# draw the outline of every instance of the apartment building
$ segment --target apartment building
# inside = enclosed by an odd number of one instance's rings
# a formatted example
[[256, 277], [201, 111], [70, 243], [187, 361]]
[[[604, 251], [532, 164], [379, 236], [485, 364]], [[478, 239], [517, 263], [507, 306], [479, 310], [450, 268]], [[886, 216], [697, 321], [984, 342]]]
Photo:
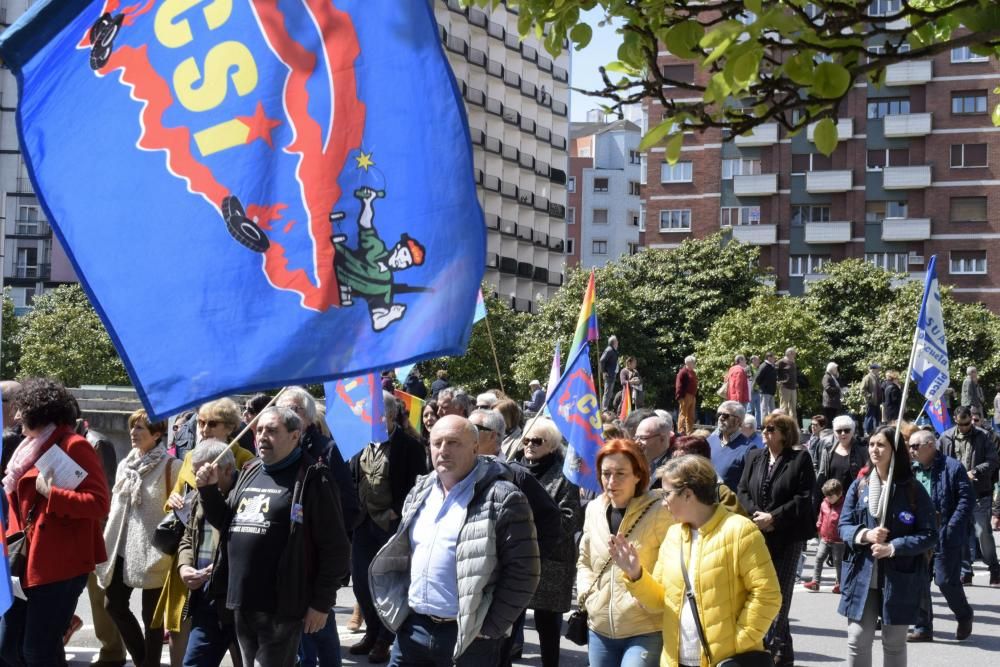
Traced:
[[588, 122], [570, 123], [570, 173], [568, 181], [569, 201], [566, 214], [567, 232], [566, 258], [568, 266], [598, 267], [627, 254], [634, 254], [639, 251], [640, 199], [640, 154], [637, 149], [642, 134], [639, 126], [627, 120], [606, 120], [601, 112], [592, 112], [588, 117]]
[[[965, 48], [924, 60], [891, 64], [881, 87], [856, 83], [843, 105], [838, 123], [839, 145], [829, 158], [816, 151], [810, 129], [792, 137], [774, 124], [763, 125], [747, 136], [729, 137], [716, 130], [686, 136], [680, 161], [672, 166], [664, 162], [662, 148], [649, 152], [643, 196], [645, 211], [644, 244], [649, 247], [674, 247], [686, 238], [707, 236], [721, 229], [733, 239], [760, 246], [762, 267], [774, 276], [777, 291], [801, 295], [812, 281], [823, 280], [826, 263], [856, 257], [922, 282], [928, 257], [938, 255], [938, 277], [962, 301], [980, 302], [1000, 312], [1000, 174], [1000, 129], [991, 124], [990, 113], [999, 100], [993, 91], [1000, 82], [1000, 65], [994, 60], [978, 57]], [[661, 51], [658, 64], [675, 78], [703, 83], [705, 74]], [[662, 106], [651, 102], [644, 107], [644, 123], [655, 124], [662, 119]], [[883, 0], [879, 6], [891, 14], [895, 0]], [[679, 92], [677, 99], [693, 95]]]
[[568, 48], [554, 61], [534, 37], [519, 39], [516, 9], [501, 3], [491, 12], [462, 7], [458, 0], [439, 0], [433, 4], [445, 48], [466, 104], [473, 144], [476, 177], [487, 226], [486, 280], [501, 297], [508, 299], [516, 310], [534, 312], [564, 281], [569, 120], [569, 79], [570, 57]]

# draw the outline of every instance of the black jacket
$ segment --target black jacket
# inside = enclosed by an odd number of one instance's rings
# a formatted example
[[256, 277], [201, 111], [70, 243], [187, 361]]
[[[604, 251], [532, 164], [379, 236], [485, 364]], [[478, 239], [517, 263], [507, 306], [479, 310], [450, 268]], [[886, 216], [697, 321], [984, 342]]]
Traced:
[[[426, 453], [422, 443], [409, 435], [404, 429], [397, 426], [390, 436], [388, 453], [390, 486], [392, 495], [391, 506], [397, 517], [401, 517], [405, 498], [413, 487], [418, 477], [428, 473]], [[350, 460], [350, 468], [353, 483], [357, 485], [361, 479], [360, 463], [361, 451]], [[368, 515], [368, 508], [358, 506], [362, 518]]]
[[315, 460], [323, 463], [327, 466], [335, 481], [339, 491], [340, 503], [343, 514], [344, 523], [348, 532], [352, 532], [361, 521], [361, 509], [357, 493], [350, 470], [334, 440], [324, 435], [314, 423], [302, 432], [300, 441], [305, 453]]
[[775, 367], [771, 364], [765, 361], [760, 365], [756, 379], [757, 388], [761, 394], [775, 395], [777, 387], [777, 372]]
[[[291, 522], [289, 535], [280, 559], [277, 573], [261, 573], [261, 577], [271, 575], [278, 581], [276, 615], [283, 617], [302, 619], [309, 608], [326, 613], [334, 603], [337, 590], [350, 573], [350, 543], [344, 524], [337, 486], [326, 465], [304, 454], [299, 463], [299, 479], [295, 491], [303, 509], [303, 523]], [[228, 498], [222, 495], [217, 485], [199, 487], [199, 493], [205, 518], [223, 534], [223, 543], [228, 539], [227, 533], [242, 492], [263, 470], [263, 462], [256, 458], [244, 467]], [[228, 580], [228, 552], [223, 563], [221, 547], [217, 552], [213, 578], [224, 576]]]
[[773, 531], [763, 533], [769, 549], [773, 553], [792, 543], [810, 539], [816, 535], [816, 514], [813, 507], [812, 495], [815, 484], [815, 473], [810, 456], [805, 450], [786, 449], [778, 459], [771, 483], [770, 499], [765, 501], [761, 494], [761, 486], [769, 468], [769, 451], [767, 447], [747, 452], [745, 464], [737, 491], [739, 501], [751, 517], [758, 511], [770, 513], [774, 518]]
[[523, 464], [515, 461], [506, 462], [496, 457], [491, 457], [495, 461], [503, 466], [506, 471], [504, 478], [513, 483], [523, 494], [526, 498], [533, 515], [537, 538], [539, 553], [545, 554], [553, 553], [558, 546], [561, 530], [562, 515], [559, 507], [546, 490]]
[[436, 399], [440, 391], [451, 386], [447, 379], [437, 379], [432, 382], [430, 391], [431, 399]]
[[974, 472], [976, 476], [973, 485], [977, 498], [991, 495], [993, 487], [992, 477], [1000, 465], [1000, 456], [995, 443], [984, 430], [973, 426], [966, 436], [972, 448], [971, 462], [963, 461], [959, 455], [956, 445], [956, 437], [959, 432], [956, 426], [945, 431], [939, 439], [939, 450], [944, 454], [960, 461], [969, 471]]
[[616, 378], [619, 370], [618, 362], [619, 360], [619, 353], [613, 346], [609, 345], [604, 351], [600, 357], [599, 364], [601, 371], [604, 375]]
[[426, 398], [428, 391], [426, 386], [422, 380], [411, 373], [407, 378], [403, 388], [403, 391], [422, 399]]
[[887, 422], [895, 421], [898, 418], [902, 400], [902, 390], [896, 383], [890, 382], [886, 382], [883, 389], [884, 393], [884, 408], [885, 412], [884, 417]]

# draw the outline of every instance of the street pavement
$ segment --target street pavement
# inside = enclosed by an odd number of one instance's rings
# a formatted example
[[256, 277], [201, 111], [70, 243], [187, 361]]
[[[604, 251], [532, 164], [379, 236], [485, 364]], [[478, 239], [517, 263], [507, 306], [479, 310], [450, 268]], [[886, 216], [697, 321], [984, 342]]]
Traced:
[[[965, 588], [975, 613], [975, 622], [972, 636], [962, 643], [954, 640], [956, 624], [940, 594], [932, 587], [935, 616], [935, 642], [909, 645], [909, 664], [916, 667], [960, 666], [973, 667], [995, 661], [1000, 652], [1000, 590], [987, 587], [988, 573], [980, 563], [977, 567], [973, 586]], [[844, 662], [846, 654], [846, 620], [836, 612], [839, 596], [830, 593], [833, 582], [831, 568], [826, 568], [821, 592], [812, 593], [797, 584], [791, 607], [791, 621], [796, 653], [796, 665], [822, 667]], [[94, 635], [87, 598], [84, 593], [76, 613], [84, 620], [84, 627], [71, 639], [66, 657], [73, 666], [87, 665], [96, 658], [98, 644]], [[347, 647], [360, 639], [362, 635], [349, 633], [344, 626], [350, 617], [353, 594], [350, 589], [344, 589], [338, 594], [337, 620], [339, 625], [345, 665], [368, 666], [367, 659], [348, 655]], [[529, 611], [527, 623], [523, 659], [514, 664], [536, 666], [541, 664], [535, 632]], [[563, 639], [561, 663], [564, 667], [582, 667], [588, 664], [586, 650]], [[882, 665], [879, 640], [877, 634], [874, 650], [874, 666]], [[811, 576], [813, 548], [809, 548], [805, 576]], [[139, 594], [133, 593], [133, 612], [138, 616]], [[166, 646], [164, 646], [162, 665], [169, 665]], [[231, 666], [228, 656], [223, 664]]]

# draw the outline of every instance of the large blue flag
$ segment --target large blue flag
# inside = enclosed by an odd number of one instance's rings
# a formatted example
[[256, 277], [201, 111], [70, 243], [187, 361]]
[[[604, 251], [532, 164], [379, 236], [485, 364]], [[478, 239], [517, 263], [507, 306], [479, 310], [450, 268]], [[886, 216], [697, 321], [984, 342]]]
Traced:
[[596, 468], [596, 456], [603, 443], [600, 404], [590, 368], [589, 342], [585, 342], [577, 351], [546, 403], [551, 418], [568, 443], [567, 455], [564, 462], [564, 475], [571, 481], [581, 487], [596, 492], [600, 492]]
[[383, 392], [379, 376], [372, 372], [363, 376], [324, 383], [326, 399], [326, 422], [344, 459], [348, 460], [372, 442], [383, 442], [389, 439], [384, 414]]
[[46, 213], [118, 349], [143, 402], [155, 419], [232, 391], [310, 383], [464, 351], [472, 323], [454, 312], [472, 313], [484, 269], [485, 227], [476, 192], [468, 127], [460, 94], [441, 46], [430, 2], [389, 0], [260, 0], [197, 2], [186, 0], [38, 0], [0, 39], [0, 54], [19, 82], [18, 129], [30, 175]]
[[929, 402], [941, 399], [949, 384], [949, 363], [946, 336], [939, 287], [936, 272], [936, 256], [932, 256], [927, 267], [925, 286], [917, 323], [912, 370], [911, 372], [919, 390]]

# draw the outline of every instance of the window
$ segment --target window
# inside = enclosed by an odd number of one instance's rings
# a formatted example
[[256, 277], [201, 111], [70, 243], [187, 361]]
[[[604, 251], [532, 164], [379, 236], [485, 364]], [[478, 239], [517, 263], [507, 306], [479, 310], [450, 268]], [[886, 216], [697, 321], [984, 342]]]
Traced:
[[639, 253], [641, 247], [638, 243], [634, 242], [628, 242], [627, 246], [629, 255], [634, 255]]
[[576, 189], [576, 176], [569, 176], [567, 182], [567, 189], [569, 193], [575, 193]]
[[579, 147], [579, 157], [591, 157], [591, 150], [589, 146]]
[[575, 224], [575, 207], [566, 207], [566, 215], [565, 220], [567, 225]]
[[791, 221], [791, 225], [798, 226], [812, 222], [830, 222], [830, 206], [802, 205], [800, 206], [792, 206]]
[[660, 211], [660, 231], [689, 231], [691, 227], [691, 209], [670, 209]]
[[[689, 84], [694, 82], [694, 64], [675, 64], [671, 65], [664, 65], [662, 69], [662, 73], [665, 80], [680, 83], [685, 83]], [[673, 85], [669, 83], [665, 85]]]
[[753, 225], [760, 224], [760, 206], [752, 206], [750, 207], [724, 207], [720, 209], [721, 223], [721, 227], [728, 227], [740, 225]]
[[989, 60], [988, 56], [974, 54], [968, 46], [962, 46], [964, 47], [953, 48], [951, 51], [951, 62], [954, 63], [979, 62], [985, 62]]
[[641, 208], [639, 214], [639, 232], [646, 232], [646, 226], [645, 222], [646, 216], [646, 212], [645, 208]]
[[609, 178], [594, 178], [593, 185], [593, 192], [608, 192], [609, 188]]
[[909, 98], [884, 98], [875, 100], [869, 100], [867, 107], [867, 119], [878, 119], [883, 118], [888, 115], [910, 114], [910, 102]]
[[628, 213], [631, 226], [638, 227], [640, 226], [640, 213], [635, 211], [630, 211]]
[[608, 209], [593, 209], [592, 218], [592, 222], [595, 224], [608, 224]]
[[567, 238], [565, 248], [565, 254], [570, 255], [574, 255], [575, 246], [574, 248], [575, 243], [575, 239], [571, 238]]
[[629, 195], [633, 195], [638, 196], [640, 195], [640, 183], [636, 181], [629, 181]]
[[822, 255], [791, 255], [789, 258], [789, 276], [803, 276], [807, 274], [821, 274], [825, 273], [825, 265], [831, 261], [830, 256]]
[[987, 113], [987, 93], [984, 89], [979, 91], [961, 91], [953, 92], [951, 98], [951, 108], [952, 114], [983, 114]]
[[884, 270], [892, 272], [908, 272], [908, 253], [866, 253], [865, 257], [865, 261]]
[[901, 0], [874, 0], [869, 5], [868, 12], [870, 16], [889, 16], [900, 12], [901, 8]]
[[807, 154], [792, 154], [792, 173], [803, 173], [809, 171], [820, 171], [832, 169], [832, 159], [819, 153], [811, 153]]
[[722, 180], [732, 179], [734, 176], [745, 175], [759, 175], [761, 172], [761, 161], [758, 159], [734, 158], [736, 159], [722, 159]]
[[607, 255], [607, 240], [598, 240], [596, 239], [592, 241], [592, 254], [597, 255]]
[[634, 150], [629, 150], [629, 163], [635, 165], [640, 164], [640, 158], [641, 156], [639, 152]]
[[909, 152], [908, 148], [901, 148], [899, 149], [876, 149], [867, 151], [867, 161], [866, 168], [870, 171], [878, 171], [887, 166], [893, 167], [898, 166], [909, 166]]
[[950, 200], [950, 213], [949, 220], [952, 222], [987, 222], [987, 197], [984, 196], [980, 197], [952, 197]]
[[953, 168], [976, 167], [983, 167], [987, 166], [987, 144], [983, 143], [979, 144], [955, 144], [951, 146], [951, 159], [950, 164]]
[[16, 268], [15, 277], [20, 278], [35, 278], [39, 277], [38, 256], [38, 251], [36, 247], [23, 247], [16, 250]]
[[950, 255], [949, 272], [952, 274], [983, 274], [987, 273], [987, 259], [985, 250], [972, 250], [970, 251], [951, 251]]
[[886, 218], [906, 218], [908, 211], [907, 201], [871, 201], [866, 203], [866, 210], [865, 219], [867, 223], [880, 223]]
[[639, 167], [640, 171], [640, 184], [644, 185], [647, 184], [647, 161], [646, 154], [641, 154], [640, 157]]
[[692, 182], [692, 162], [678, 162], [672, 165], [663, 161], [661, 169], [661, 183], [677, 183]]

